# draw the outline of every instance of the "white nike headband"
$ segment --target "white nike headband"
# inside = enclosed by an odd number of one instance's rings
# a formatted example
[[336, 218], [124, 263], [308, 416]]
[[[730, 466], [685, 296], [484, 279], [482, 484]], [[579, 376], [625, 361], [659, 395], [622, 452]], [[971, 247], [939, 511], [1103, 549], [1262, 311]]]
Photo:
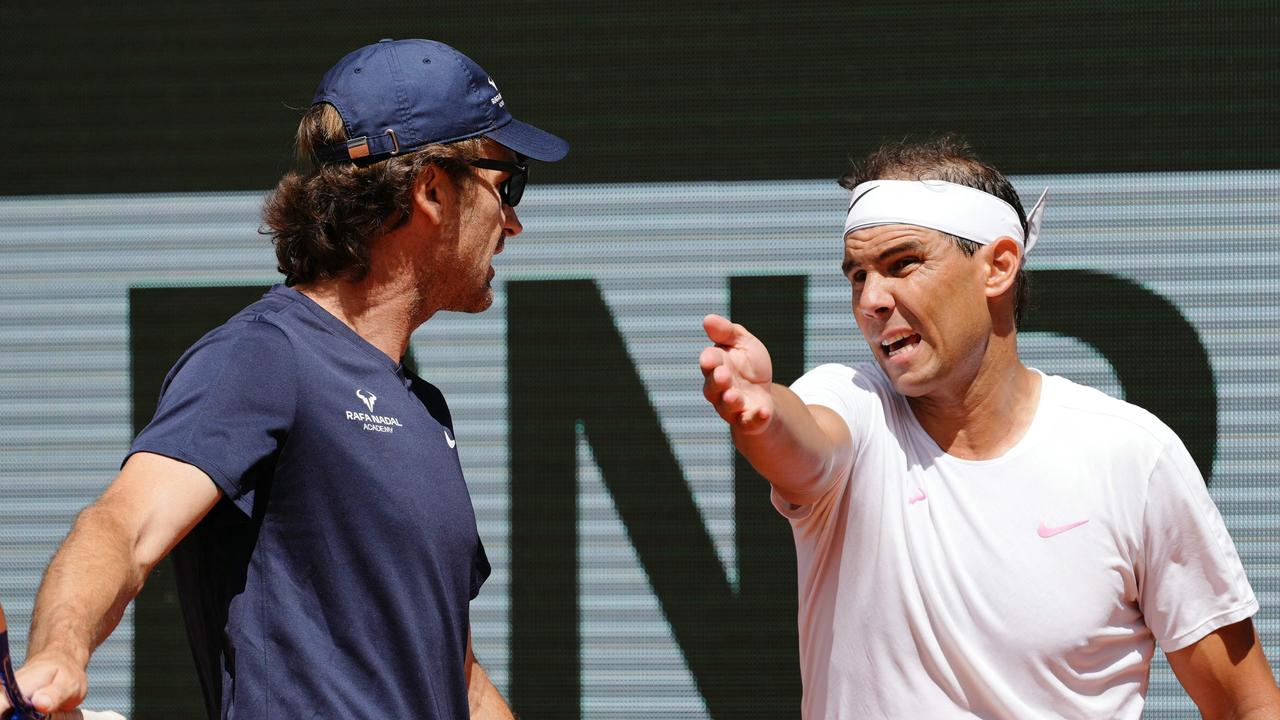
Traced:
[[852, 191], [844, 233], [878, 225], [895, 224], [915, 225], [943, 232], [984, 245], [990, 244], [1000, 237], [1010, 237], [1023, 246], [1024, 253], [1029, 253], [1038, 238], [1048, 189], [1044, 191], [1027, 217], [1027, 232], [1025, 238], [1017, 212], [1012, 206], [995, 196], [974, 188], [939, 180], [906, 181], [902, 180], [872, 180], [858, 185]]

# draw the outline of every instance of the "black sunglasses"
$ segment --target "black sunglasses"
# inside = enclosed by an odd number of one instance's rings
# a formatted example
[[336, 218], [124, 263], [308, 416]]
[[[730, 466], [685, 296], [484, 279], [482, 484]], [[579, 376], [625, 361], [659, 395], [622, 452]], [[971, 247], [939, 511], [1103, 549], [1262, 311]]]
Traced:
[[502, 202], [508, 206], [515, 207], [521, 199], [527, 183], [528, 173], [527, 163], [504, 161], [486, 158], [481, 158], [468, 163], [472, 166], [480, 168], [504, 171], [510, 173], [507, 179], [497, 186]]

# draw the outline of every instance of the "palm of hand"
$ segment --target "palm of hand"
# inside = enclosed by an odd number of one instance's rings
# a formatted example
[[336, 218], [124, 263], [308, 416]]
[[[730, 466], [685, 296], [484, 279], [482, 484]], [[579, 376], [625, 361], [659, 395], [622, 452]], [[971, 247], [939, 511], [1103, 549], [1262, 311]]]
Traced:
[[727, 350], [727, 364], [731, 374], [732, 387], [742, 393], [748, 410], [752, 406], [759, 407], [767, 403], [770, 396], [769, 388], [772, 382], [772, 372], [771, 359], [767, 350], [758, 339], [751, 337], [740, 345]]
[[765, 427], [772, 415], [772, 366], [768, 351], [760, 341], [742, 326], [716, 315], [709, 315], [703, 321], [709, 339], [716, 345], [705, 349], [698, 360], [705, 378], [704, 395], [722, 417], [738, 430], [750, 432]]

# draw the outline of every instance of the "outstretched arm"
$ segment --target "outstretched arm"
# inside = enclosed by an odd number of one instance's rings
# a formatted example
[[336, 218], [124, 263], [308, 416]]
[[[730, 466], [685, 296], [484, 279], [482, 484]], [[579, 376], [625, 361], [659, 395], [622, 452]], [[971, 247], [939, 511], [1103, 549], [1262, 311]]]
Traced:
[[1206, 720], [1280, 720], [1280, 694], [1251, 620], [1247, 619], [1216, 630], [1190, 646], [1168, 654], [1170, 666]]
[[807, 504], [819, 497], [839, 478], [847, 473], [853, 458], [852, 440], [846, 423], [833, 411], [824, 407], [807, 405], [789, 388], [772, 382], [772, 363], [766, 347], [742, 326], [717, 315], [708, 315], [703, 322], [707, 336], [715, 345], [702, 350], [699, 362], [704, 378], [704, 395], [730, 427], [736, 447], [773, 486], [782, 498], [794, 504]]
[[137, 453], [129, 459], [117, 477], [100, 498], [81, 513], [47, 569], [37, 595], [26, 664], [17, 672], [18, 684], [40, 711], [70, 710], [79, 705], [87, 691], [86, 669], [91, 652], [115, 629], [128, 603], [136, 596], [153, 567], [217, 502], [221, 493], [211, 479], [196, 467], [155, 454]]

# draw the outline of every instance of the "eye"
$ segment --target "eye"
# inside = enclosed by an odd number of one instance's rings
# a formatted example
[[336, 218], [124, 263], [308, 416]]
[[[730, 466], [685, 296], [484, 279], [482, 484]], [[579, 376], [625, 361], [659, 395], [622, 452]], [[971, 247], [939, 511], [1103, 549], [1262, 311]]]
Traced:
[[909, 268], [919, 263], [919, 259], [914, 256], [905, 256], [893, 261], [891, 265], [891, 270], [895, 272], [900, 272]]
[[850, 282], [856, 285], [861, 284], [865, 281], [866, 275], [866, 271], [861, 269], [854, 269], [849, 275]]

